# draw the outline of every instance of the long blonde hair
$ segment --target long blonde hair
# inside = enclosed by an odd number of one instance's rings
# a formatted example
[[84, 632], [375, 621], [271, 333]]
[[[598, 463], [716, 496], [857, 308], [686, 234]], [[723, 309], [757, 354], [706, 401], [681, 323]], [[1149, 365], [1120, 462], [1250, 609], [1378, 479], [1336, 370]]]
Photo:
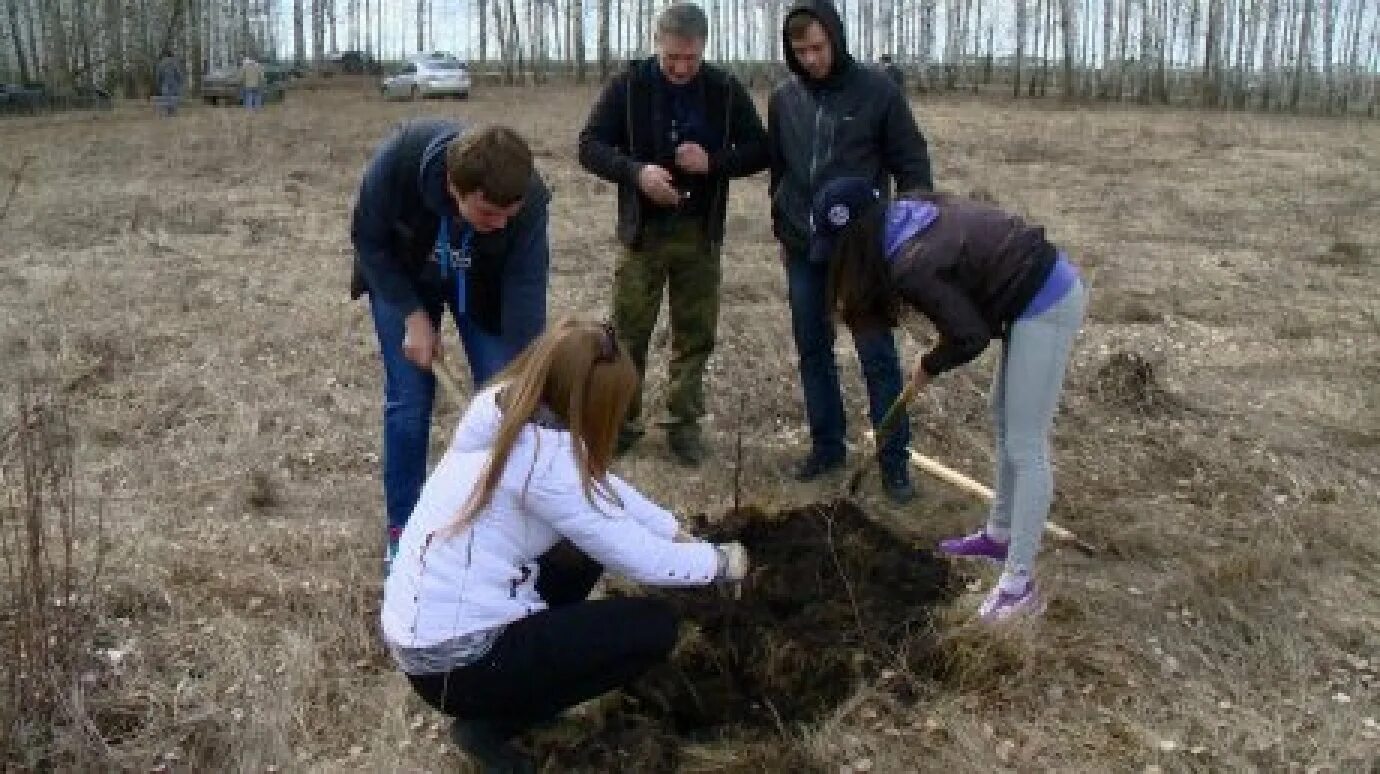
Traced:
[[619, 345], [612, 325], [565, 318], [550, 326], [493, 380], [500, 386], [501, 420], [489, 458], [471, 495], [460, 510], [453, 528], [456, 532], [468, 526], [491, 501], [521, 430], [544, 407], [569, 431], [585, 497], [592, 505], [597, 495], [617, 504], [619, 500], [605, 478], [613, 459], [617, 435], [640, 381], [635, 366]]

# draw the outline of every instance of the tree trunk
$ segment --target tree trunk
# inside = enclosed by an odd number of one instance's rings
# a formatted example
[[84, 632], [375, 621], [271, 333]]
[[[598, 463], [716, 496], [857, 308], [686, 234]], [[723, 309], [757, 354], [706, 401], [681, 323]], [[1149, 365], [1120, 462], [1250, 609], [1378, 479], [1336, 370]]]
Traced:
[[1026, 38], [1028, 21], [1027, 0], [1016, 0], [1016, 43], [1014, 61], [1013, 98], [1019, 98], [1021, 94], [1022, 69], [1024, 57], [1024, 46]]
[[1334, 48], [1333, 43], [1337, 30], [1337, 0], [1322, 0], [1323, 20], [1321, 27], [1323, 34], [1323, 41], [1324, 95], [1324, 113], [1331, 114], [1337, 101], [1336, 96], [1335, 67], [1333, 61]]
[[610, 75], [610, 68], [612, 53], [610, 49], [610, 22], [611, 0], [597, 0], [597, 51], [599, 66], [599, 75], [601, 83], [607, 81]]
[[544, 82], [545, 74], [542, 68], [542, 43], [545, 37], [544, 17], [536, 0], [527, 0], [527, 12], [529, 36], [529, 67], [532, 84], [539, 84]]
[[90, 37], [90, 25], [88, 17], [93, 12], [89, 3], [78, 3], [73, 6], [76, 30], [78, 59], [76, 69], [79, 83], [95, 85], [95, 76], [93, 69], [92, 45]]
[[488, 56], [487, 42], [488, 40], [487, 23], [488, 18], [486, 4], [486, 0], [476, 0], [476, 8], [475, 17], [478, 22], [478, 38], [479, 42], [478, 53], [479, 62], [487, 62]]
[[1278, 15], [1280, 7], [1279, 0], [1269, 0], [1269, 5], [1266, 12], [1265, 35], [1262, 51], [1261, 90], [1259, 105], [1260, 110], [1268, 110], [1271, 106], [1271, 100], [1275, 75], [1273, 61], [1276, 45], [1276, 31], [1278, 24]]
[[[570, 44], [573, 54], [576, 82], [582, 84], [586, 82], [586, 52], [584, 28], [585, 9], [583, 0], [572, 0], [571, 8], [574, 18], [571, 23], [572, 37]], [[603, 38], [599, 45], [607, 45], [607, 32], [606, 28], [607, 16], [607, 0], [601, 0], [598, 10], [605, 28], [600, 30]], [[601, 67], [606, 68], [606, 61]], [[602, 50], [599, 56], [604, 57]]]
[[1310, 56], [1310, 48], [1312, 41], [1313, 5], [1312, 0], [1304, 0], [1302, 12], [1302, 17], [1298, 40], [1298, 51], [1295, 69], [1295, 76], [1290, 101], [1290, 109], [1295, 112], [1299, 110], [1302, 98], [1306, 90], [1306, 81], [1311, 67]]
[[1170, 19], [1168, 29], [1162, 27], [1158, 50], [1156, 84], [1155, 82], [1156, 98], [1161, 104], [1169, 104], [1171, 100], [1168, 70], [1172, 51], [1173, 42], [1177, 34], [1179, 22], [1180, 5], [1175, 2], [1172, 14], [1168, 8], [1169, 0], [1163, 0], [1161, 7], [1161, 15], [1162, 21], [1166, 16]]
[[[1361, 34], [1363, 25], [1365, 4], [1364, 0], [1354, 0], [1353, 15], [1351, 23], [1351, 34], [1349, 48], [1350, 52], [1347, 58], [1347, 80], [1343, 96], [1342, 110], [1345, 114], [1350, 111], [1351, 103], [1353, 99], [1359, 98], [1360, 94], [1359, 86], [1363, 83], [1364, 73], [1361, 57]], [[1376, 26], [1380, 26], [1380, 14], [1377, 14]]]
[[503, 0], [492, 0], [494, 32], [499, 46], [500, 65], [503, 75], [504, 83], [511, 84], [511, 62], [510, 39], [506, 30], [505, 12]]
[[1092, 49], [1093, 29], [1093, 0], [1083, 0], [1082, 11], [1082, 26], [1079, 38], [1079, 64], [1081, 76], [1081, 87], [1082, 97], [1086, 100], [1091, 100], [1093, 89], [1093, 80], [1092, 57], [1094, 53]]
[[1143, 104], [1148, 104], [1151, 100], [1151, 53], [1154, 49], [1155, 33], [1155, 21], [1152, 17], [1151, 0], [1140, 0], [1140, 51], [1138, 56], [1137, 95], [1137, 101]]
[[1076, 45], [1076, 22], [1074, 16], [1073, 0], [1060, 0], [1064, 56], [1064, 100], [1072, 100], [1078, 95], [1074, 80], [1074, 53]]
[[1128, 64], [1127, 59], [1129, 40], [1130, 0], [1121, 0], [1121, 4], [1119, 20], [1119, 28], [1118, 59], [1115, 98], [1119, 101], [1124, 98]]
[[1103, 43], [1102, 64], [1099, 77], [1099, 96], [1104, 99], [1111, 98], [1113, 50], [1112, 45], [1114, 34], [1115, 4], [1114, 0], [1104, 0], [1102, 25], [1103, 29]]
[[1206, 33], [1204, 45], [1204, 56], [1202, 82], [1202, 103], [1206, 108], [1217, 105], [1219, 96], [1218, 81], [1218, 67], [1217, 58], [1219, 45], [1218, 40], [1220, 33], [1220, 16], [1219, 12], [1221, 0], [1208, 0], [1209, 4]]
[[61, 4], [56, 0], [44, 0], [46, 43], [44, 51], [47, 68], [47, 84], [56, 91], [67, 90], [72, 84], [72, 74], [69, 60], [68, 39], [64, 24]]
[[305, 0], [294, 0], [294, 47], [293, 51], [294, 63], [300, 67], [305, 61], [306, 55], [306, 47], [303, 4]]
[[1040, 53], [1041, 57], [1040, 80], [1039, 94], [1042, 98], [1047, 95], [1047, 89], [1049, 82], [1049, 63], [1052, 55], [1054, 28], [1053, 5], [1056, 0], [1044, 0], [1044, 15], [1042, 25], [1043, 47]]
[[421, 52], [426, 50], [425, 40], [426, 24], [426, 0], [417, 0], [416, 16], [415, 23], [415, 48], [416, 52]]
[[204, 71], [204, 49], [203, 44], [204, 8], [204, 0], [188, 0], [187, 12], [188, 16], [188, 26], [190, 30], [188, 58], [190, 62], [188, 69], [188, 75], [189, 87], [192, 93], [199, 93], [202, 87]]
[[[26, 55], [25, 46], [19, 18], [18, 0], [8, 0], [7, 7], [11, 37], [20, 73], [21, 82], [26, 83], [34, 81], [34, 74], [30, 69], [29, 61]], [[107, 0], [108, 4], [117, 0]], [[37, 53], [30, 51], [30, 56]]]
[[114, 94], [128, 97], [124, 92], [125, 83], [124, 78], [127, 67], [124, 35], [125, 13], [122, 0], [105, 0], [102, 24], [105, 34], [102, 47], [105, 58], [105, 87]]
[[1372, 22], [1370, 44], [1370, 53], [1367, 58], [1369, 63], [1365, 69], [1366, 73], [1367, 88], [1369, 92], [1367, 115], [1373, 118], [1377, 116], [1377, 102], [1380, 98], [1380, 77], [1376, 77], [1380, 70], [1380, 13], [1377, 13], [1377, 19]]

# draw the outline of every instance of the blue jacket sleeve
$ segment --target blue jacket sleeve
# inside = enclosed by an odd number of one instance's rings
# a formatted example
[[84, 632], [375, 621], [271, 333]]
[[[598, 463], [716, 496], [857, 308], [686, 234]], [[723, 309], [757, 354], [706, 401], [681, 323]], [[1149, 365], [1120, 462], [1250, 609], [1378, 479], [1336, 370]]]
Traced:
[[517, 229], [502, 281], [502, 327], [501, 336], [511, 356], [517, 356], [546, 326], [546, 301], [549, 276], [550, 254], [548, 234], [550, 193], [544, 185], [539, 185], [540, 195], [532, 195], [515, 225]]
[[393, 253], [392, 228], [399, 215], [396, 194], [392, 189], [393, 175], [401, 133], [394, 135], [381, 146], [365, 171], [352, 216], [351, 237], [355, 252], [355, 259], [363, 276], [368, 291], [378, 299], [397, 307], [402, 314], [409, 314], [421, 306], [416, 287]]

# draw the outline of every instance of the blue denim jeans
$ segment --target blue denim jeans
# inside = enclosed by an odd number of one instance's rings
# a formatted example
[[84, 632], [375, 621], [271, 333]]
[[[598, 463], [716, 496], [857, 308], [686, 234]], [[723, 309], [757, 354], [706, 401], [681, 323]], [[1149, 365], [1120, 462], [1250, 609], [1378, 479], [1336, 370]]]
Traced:
[[[401, 310], [369, 293], [369, 299], [385, 372], [384, 389], [383, 478], [388, 526], [399, 530], [405, 525], [416, 503], [427, 473], [427, 454], [436, 380], [432, 372], [420, 368], [404, 357], [405, 315]], [[468, 316], [455, 316], [453, 301], [426, 303], [426, 310], [439, 329], [446, 307], [451, 310], [475, 385], [486, 383], [516, 355], [499, 337], [480, 328]]]
[[[814, 454], [841, 459], [845, 453], [846, 419], [834, 350], [835, 328], [833, 318], [826, 306], [828, 265], [811, 263], [803, 253], [791, 253], [787, 268], [789, 297], [793, 334], [799, 357], [799, 369]], [[868, 395], [870, 418], [875, 428], [902, 389], [903, 378], [893, 334], [888, 328], [852, 332]], [[903, 416], [887, 439], [880, 439], [879, 459], [887, 469], [905, 468], [910, 437], [909, 417]]]
[[253, 110], [262, 107], [263, 103], [263, 90], [260, 88], [243, 88], [243, 105], [248, 109]]

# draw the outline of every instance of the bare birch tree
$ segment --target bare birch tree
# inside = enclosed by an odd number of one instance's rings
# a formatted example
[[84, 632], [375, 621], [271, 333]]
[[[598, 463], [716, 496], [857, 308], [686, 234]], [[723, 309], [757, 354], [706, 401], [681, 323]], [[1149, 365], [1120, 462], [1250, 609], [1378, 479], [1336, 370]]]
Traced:
[[1312, 1], [1304, 0], [1302, 11], [1302, 18], [1299, 30], [1297, 56], [1295, 68], [1295, 75], [1290, 100], [1290, 108], [1295, 111], [1299, 109], [1305, 89], [1311, 65], [1310, 47], [1312, 40], [1312, 27], [1314, 15], [1314, 5]]

